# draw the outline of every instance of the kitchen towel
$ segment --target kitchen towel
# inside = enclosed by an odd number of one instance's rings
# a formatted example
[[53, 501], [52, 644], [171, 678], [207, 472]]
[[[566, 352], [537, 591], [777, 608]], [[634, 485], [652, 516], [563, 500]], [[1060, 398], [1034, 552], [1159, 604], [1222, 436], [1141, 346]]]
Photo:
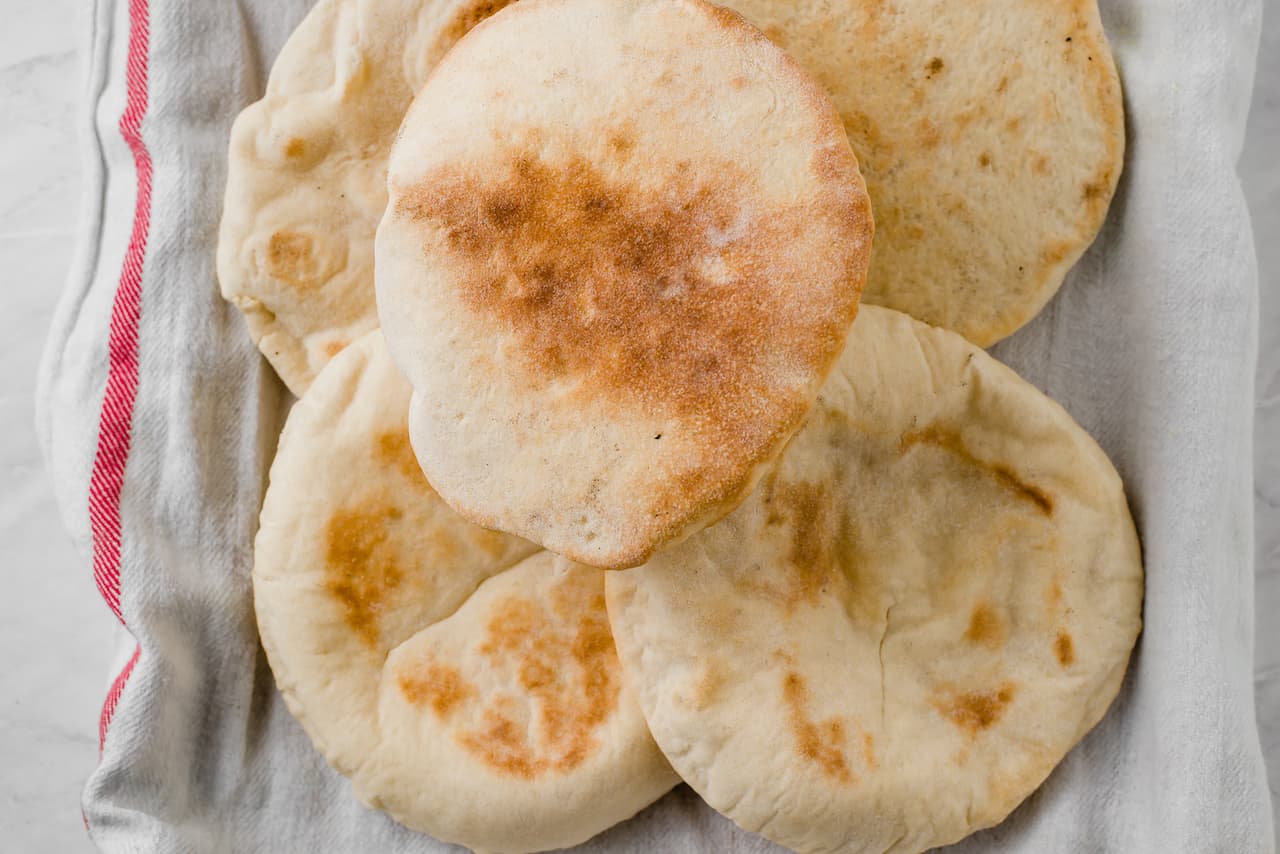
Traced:
[[[450, 849], [355, 803], [346, 782], [323, 762], [285, 709], [259, 648], [250, 603], [251, 544], [268, 468], [289, 398], [252, 345], [238, 312], [220, 299], [213, 268], [229, 127], [240, 109], [261, 95], [272, 58], [311, 3], [306, 0], [99, 0], [90, 6], [85, 127], [86, 193], [75, 260], [43, 361], [36, 420], [62, 511], [92, 575], [127, 639], [101, 716], [102, 761], [85, 788], [83, 808], [89, 833], [103, 852], [432, 852]], [[1041, 317], [993, 351], [1064, 406], [1101, 442], [1122, 474], [1143, 540], [1147, 575], [1145, 626], [1121, 695], [1106, 718], [1008, 821], [953, 848], [962, 852], [1273, 852], [1272, 817], [1254, 710], [1251, 435], [1257, 284], [1248, 218], [1235, 171], [1248, 107], [1261, 10], [1259, 0], [1103, 0], [1103, 17], [1125, 85], [1129, 142], [1125, 170], [1104, 231]], [[583, 847], [595, 851], [756, 852], [777, 849], [720, 818], [685, 787]]]

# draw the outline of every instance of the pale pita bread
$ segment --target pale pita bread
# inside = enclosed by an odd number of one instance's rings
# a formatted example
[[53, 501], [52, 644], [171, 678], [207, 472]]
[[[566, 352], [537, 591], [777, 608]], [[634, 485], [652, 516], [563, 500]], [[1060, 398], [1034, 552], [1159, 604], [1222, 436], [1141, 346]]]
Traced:
[[675, 784], [676, 778], [653, 743], [631, 691], [623, 685], [603, 602], [603, 571], [572, 565], [524, 541], [467, 524], [432, 493], [408, 447], [406, 421], [410, 389], [389, 360], [379, 332], [356, 341], [327, 367], [290, 414], [272, 470], [256, 546], [253, 592], [263, 644], [283, 696], [320, 751], [351, 780], [357, 797], [417, 830], [482, 851], [535, 851], [576, 844], [637, 812]]
[[1120, 83], [1094, 0], [727, 0], [727, 6], [743, 14], [795, 57], [826, 88], [840, 112], [871, 196], [877, 223], [876, 243], [865, 296], [868, 302], [888, 306], [958, 332], [985, 347], [1023, 326], [1044, 306], [1101, 227], [1123, 166], [1124, 120]]
[[231, 132], [227, 186], [217, 255], [218, 275], [224, 296], [243, 311], [252, 337], [291, 391], [300, 396], [326, 361], [355, 338], [377, 325], [373, 288], [373, 236], [386, 203], [385, 170], [391, 142], [410, 101], [438, 59], [474, 24], [510, 0], [320, 0], [287, 42], [273, 66], [264, 98], [242, 111]]
[[479, 524], [519, 534], [573, 559], [607, 568], [637, 565], [657, 548], [717, 520], [737, 504], [799, 424], [838, 355], [856, 310], [871, 244], [871, 213], [854, 158], [830, 101], [790, 58], [734, 13], [698, 0], [524, 0], [478, 25], [441, 61], [407, 115], [389, 160], [389, 203], [376, 240], [376, 279], [381, 319], [391, 353], [415, 387], [410, 426], [414, 447], [432, 485], [460, 513]]
[[801, 852], [919, 852], [997, 823], [1039, 785], [1065, 753], [1100, 719], [1119, 688], [1140, 623], [1142, 572], [1139, 545], [1118, 476], [1104, 454], [1064, 410], [959, 335], [923, 325], [891, 310], [866, 306], [811, 417], [753, 495], [729, 517], [632, 571], [607, 574], [608, 609], [629, 686], [634, 687], [655, 738], [678, 772], [706, 801], [742, 826]]

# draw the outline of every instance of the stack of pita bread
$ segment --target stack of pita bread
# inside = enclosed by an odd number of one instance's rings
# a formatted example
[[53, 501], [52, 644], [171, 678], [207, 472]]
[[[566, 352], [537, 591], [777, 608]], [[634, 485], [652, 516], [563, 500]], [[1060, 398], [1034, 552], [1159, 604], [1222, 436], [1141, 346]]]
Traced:
[[1143, 563], [1122, 484], [1108, 458], [1063, 409], [980, 349], [1024, 325], [1047, 301], [1101, 226], [1122, 165], [1123, 125], [1119, 84], [1093, 1], [759, 0], [519, 0], [321, 0], [280, 53], [264, 97], [235, 122], [218, 259], [222, 289], [297, 400], [281, 436], [261, 516], [253, 577], [261, 639], [284, 698], [315, 744], [364, 802], [429, 835], [481, 851], [538, 851], [574, 845], [635, 814], [682, 780], [739, 826], [800, 852], [922, 852], [1003, 820], [1101, 718], [1118, 691], [1140, 626]]

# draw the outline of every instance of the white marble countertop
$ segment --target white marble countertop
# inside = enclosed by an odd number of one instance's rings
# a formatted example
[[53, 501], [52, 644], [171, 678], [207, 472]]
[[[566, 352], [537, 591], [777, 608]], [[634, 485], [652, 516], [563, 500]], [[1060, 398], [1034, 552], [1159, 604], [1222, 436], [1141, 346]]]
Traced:
[[1280, 828], [1280, 621], [1275, 617], [1280, 611], [1280, 3], [1264, 3], [1264, 17], [1253, 103], [1239, 171], [1252, 216], [1260, 273], [1259, 356], [1256, 379], [1255, 442], [1255, 517], [1257, 593], [1257, 634], [1255, 680], [1260, 706], [1274, 711], [1269, 715], [1259, 715], [1260, 732], [1268, 767], [1273, 809]]
[[80, 789], [97, 762], [97, 717], [107, 687], [115, 620], [98, 597], [87, 560], [75, 552], [61, 524], [34, 435], [33, 398], [36, 368], [47, 328], [66, 273], [79, 203], [79, 148], [74, 125], [83, 76], [76, 50], [80, 42], [77, 0], [47, 0], [37, 3], [5, 3], [5, 26], [0, 28], [0, 362], [7, 368], [0, 376], [0, 466], [4, 476], [0, 494], [0, 563], [8, 588], [0, 603], [0, 832], [4, 851], [85, 853], [94, 850], [85, 832], [79, 808]]
[[[63, 530], [33, 434], [32, 402], [37, 361], [68, 263], [79, 202], [78, 149], [74, 128], [82, 77], [77, 48], [81, 4], [75, 0], [45, 0], [39, 3], [9, 3], [0, 37], [0, 267], [0, 359], [8, 368], [0, 377], [0, 461], [5, 479], [0, 495], [0, 540], [9, 594], [0, 598], [0, 786], [0, 833], [7, 850], [26, 852], [91, 852], [78, 807], [81, 786], [97, 761], [97, 716], [106, 690], [116, 622], [97, 596], [87, 558], [74, 552]], [[1280, 155], [1280, 11], [1273, 3], [1266, 20], [1254, 106], [1241, 173], [1253, 213], [1262, 280], [1256, 452], [1256, 519], [1260, 614], [1280, 611]], [[1272, 618], [1260, 624], [1257, 670], [1259, 691], [1269, 696], [1270, 708], [1280, 708], [1280, 624]], [[1280, 815], [1280, 718], [1261, 722], [1270, 761], [1273, 800]]]

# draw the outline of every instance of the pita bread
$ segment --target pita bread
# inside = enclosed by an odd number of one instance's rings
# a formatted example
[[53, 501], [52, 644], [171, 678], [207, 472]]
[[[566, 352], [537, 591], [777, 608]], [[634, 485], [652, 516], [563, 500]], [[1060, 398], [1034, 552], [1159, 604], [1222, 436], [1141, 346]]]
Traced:
[[1101, 227], [1123, 166], [1124, 122], [1120, 83], [1094, 0], [909, 0], [727, 0], [726, 5], [744, 15], [796, 58], [827, 89], [837, 107], [867, 183], [877, 222], [876, 244], [864, 298], [958, 332], [986, 347], [1024, 325], [1045, 305]]
[[396, 371], [377, 332], [357, 341], [327, 367], [289, 417], [272, 470], [256, 546], [253, 591], [263, 645], [288, 706], [332, 765], [351, 779], [357, 797], [415, 829], [483, 851], [535, 851], [576, 844], [636, 813], [677, 781], [650, 737], [633, 696], [623, 684], [604, 608], [602, 571], [570, 564], [526, 542], [465, 523], [431, 492], [409, 449], [406, 427], [409, 388]]
[[407, 114], [389, 161], [389, 202], [376, 239], [376, 280], [381, 319], [390, 351], [415, 388], [409, 427], [418, 459], [439, 494], [472, 522], [518, 534], [581, 562], [612, 569], [641, 563], [657, 548], [719, 519], [748, 493], [758, 473], [797, 428], [842, 347], [857, 306], [870, 250], [872, 218], [854, 158], [829, 100], [790, 58], [735, 14], [698, 0], [524, 0], [478, 25], [440, 62]]
[[679, 774], [710, 804], [745, 828], [801, 852], [919, 852], [997, 823], [1039, 785], [1068, 750], [1097, 723], [1118, 691], [1140, 624], [1142, 569], [1139, 545], [1118, 476], [1101, 450], [1061, 408], [963, 338], [883, 308], [863, 307], [846, 351], [809, 420], [751, 497], [729, 517], [636, 569], [606, 576], [608, 608], [628, 683], [636, 692], [654, 736]]
[[[1025, 324], [1044, 306], [1101, 226], [1121, 171], [1124, 151], [1123, 108], [1119, 81], [1094, 0], [963, 4], [853, 0], [844, 3], [729, 0], [728, 5], [765, 30], [823, 84], [837, 105], [875, 205], [880, 230], [865, 297], [990, 345]], [[321, 0], [280, 53], [264, 99], [245, 110], [234, 127], [217, 267], [224, 294], [244, 311], [253, 337], [291, 390], [300, 395], [321, 365], [351, 339], [376, 325], [372, 280], [372, 238], [385, 204], [385, 161], [401, 117], [437, 60], [473, 25], [506, 4], [501, 0]]]
[[510, 0], [320, 0], [287, 42], [272, 69], [265, 96], [242, 112], [233, 127], [228, 161], [228, 177], [217, 257], [218, 275], [225, 298], [243, 310], [252, 337], [291, 391], [300, 396], [326, 361], [355, 338], [377, 325], [373, 286], [373, 236], [386, 203], [385, 170], [391, 142], [409, 103], [435, 63], [469, 28]]

